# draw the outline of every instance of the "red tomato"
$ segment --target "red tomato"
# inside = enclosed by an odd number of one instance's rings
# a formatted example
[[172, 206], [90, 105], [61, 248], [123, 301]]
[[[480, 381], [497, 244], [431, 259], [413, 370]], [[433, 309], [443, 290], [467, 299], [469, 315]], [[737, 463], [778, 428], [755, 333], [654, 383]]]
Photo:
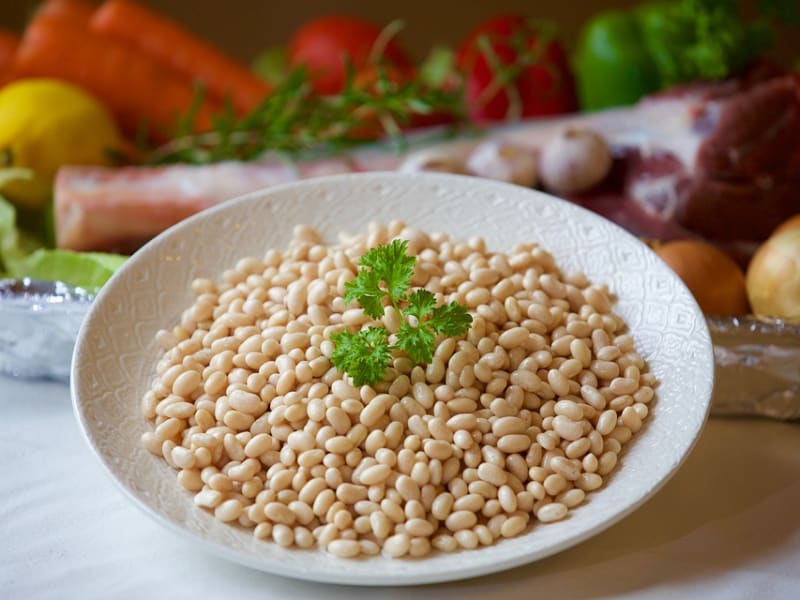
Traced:
[[503, 120], [509, 116], [510, 103], [508, 91], [501, 87], [487, 99], [483, 93], [495, 80], [495, 71], [477, 42], [482, 36], [486, 37], [499, 62], [503, 65], [514, 65], [527, 55], [538, 54], [541, 42], [546, 44], [544, 51], [535, 63], [522, 70], [510, 85], [516, 89], [520, 99], [521, 117], [530, 117], [557, 114], [576, 111], [578, 106], [574, 82], [566, 52], [557, 40], [541, 41], [541, 34], [535, 24], [525, 17], [514, 15], [500, 15], [484, 22], [471, 32], [460, 47], [457, 56], [457, 66], [465, 75], [465, 95], [470, 116], [479, 121]]
[[[327, 16], [309, 21], [297, 30], [289, 43], [288, 53], [290, 65], [306, 65], [310, 72], [315, 90], [322, 94], [335, 94], [343, 89], [346, 77], [346, 62], [348, 58], [358, 72], [365, 66], [373, 46], [382, 29], [367, 21], [353, 17], [343, 16]], [[385, 63], [403, 70], [410, 70], [411, 64], [407, 56], [396, 40], [391, 39], [382, 53]]]

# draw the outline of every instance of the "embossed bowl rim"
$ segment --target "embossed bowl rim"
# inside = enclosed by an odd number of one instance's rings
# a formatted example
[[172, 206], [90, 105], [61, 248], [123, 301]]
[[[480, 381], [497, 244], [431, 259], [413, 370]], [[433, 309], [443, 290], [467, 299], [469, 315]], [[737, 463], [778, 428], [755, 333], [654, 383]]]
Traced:
[[[186, 219], [149, 242], [127, 262], [100, 292], [80, 330], [73, 358], [71, 384], [74, 410], [89, 446], [130, 500], [155, 520], [199, 546], [226, 559], [280, 575], [316, 581], [361, 585], [410, 585], [461, 579], [504, 570], [552, 555], [603, 531], [643, 504], [676, 472], [697, 440], [707, 418], [713, 382], [713, 356], [710, 338], [702, 313], [683, 284], [644, 244], [617, 226], [591, 212], [538, 191], [477, 178], [440, 174], [371, 173], [329, 176], [281, 185], [240, 197]], [[369, 221], [397, 218], [431, 231], [445, 231], [460, 239], [483, 234], [490, 249], [508, 251], [515, 241], [536, 241], [553, 253], [563, 270], [582, 268], [594, 282], [606, 282], [619, 298], [614, 308], [626, 321], [641, 353], [661, 383], [647, 424], [624, 449], [619, 466], [599, 491], [587, 494], [587, 501], [561, 522], [534, 526], [520, 536], [487, 547], [418, 559], [391, 560], [380, 556], [351, 560], [338, 559], [318, 550], [283, 549], [273, 543], [259, 541], [243, 529], [219, 523], [210, 513], [193, 506], [191, 495], [178, 486], [173, 469], [143, 449], [138, 439], [147, 426], [140, 412], [140, 398], [151, 380], [158, 351], [152, 337], [157, 329], [175, 321], [192, 297], [187, 285], [194, 276], [217, 277], [240, 257], [285, 245], [296, 223], [318, 225], [327, 241], [334, 241], [337, 230], [361, 231]]]

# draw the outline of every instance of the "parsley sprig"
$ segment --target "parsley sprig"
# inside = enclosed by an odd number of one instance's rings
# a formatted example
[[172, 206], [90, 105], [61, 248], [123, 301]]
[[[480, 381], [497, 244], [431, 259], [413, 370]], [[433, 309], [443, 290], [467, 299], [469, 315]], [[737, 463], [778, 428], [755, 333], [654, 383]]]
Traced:
[[349, 303], [357, 300], [366, 314], [376, 320], [382, 318], [386, 298], [399, 313], [401, 322], [392, 345], [388, 329], [382, 326], [371, 326], [356, 332], [345, 330], [331, 336], [335, 346], [331, 359], [334, 365], [352, 378], [355, 385], [373, 384], [382, 378], [392, 357], [392, 351], [404, 351], [414, 364], [426, 364], [432, 360], [437, 334], [455, 337], [465, 334], [473, 319], [465, 307], [455, 302], [437, 307], [434, 294], [421, 288], [410, 292], [410, 284], [417, 258], [407, 255], [408, 244], [407, 240], [395, 240], [390, 243], [371, 249], [361, 257], [359, 264], [361, 268], [356, 278], [346, 284], [344, 300]]

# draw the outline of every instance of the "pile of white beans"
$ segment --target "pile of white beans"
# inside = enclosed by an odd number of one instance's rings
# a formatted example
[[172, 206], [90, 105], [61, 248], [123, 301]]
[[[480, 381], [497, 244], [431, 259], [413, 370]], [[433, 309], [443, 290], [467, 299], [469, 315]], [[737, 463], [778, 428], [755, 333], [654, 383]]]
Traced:
[[[561, 274], [551, 255], [534, 243], [516, 245], [509, 254], [489, 252], [480, 237], [462, 243], [440, 233], [429, 234], [394, 222], [370, 226], [366, 235], [340, 236], [340, 245], [326, 246], [314, 230], [299, 225], [287, 251], [269, 250], [263, 258], [245, 258], [223, 274], [221, 284], [205, 278], [193, 281], [196, 302], [184, 311], [179, 325], [156, 336], [164, 352], [156, 367], [157, 374], [141, 405], [145, 416], [156, 426], [142, 436], [143, 446], [176, 469], [179, 485], [194, 494], [194, 504], [212, 511], [218, 519], [252, 529], [256, 538], [269, 539], [282, 546], [321, 547], [337, 557], [383, 554], [395, 558], [488, 545], [526, 531], [534, 517], [543, 523], [561, 520], [614, 470], [623, 445], [641, 428], [654, 394], [654, 381], [618, 316], [613, 314], [606, 288], [590, 284], [582, 273]], [[400, 315], [388, 306], [380, 323], [372, 320], [357, 306], [343, 303], [344, 285], [358, 273], [357, 260], [366, 250], [397, 238], [409, 240], [409, 251], [418, 258], [412, 284], [433, 291], [440, 303], [456, 301], [468, 307], [474, 319], [466, 337], [438, 339], [434, 358], [429, 365], [415, 365], [398, 352], [381, 383], [357, 387], [331, 364], [332, 333], [378, 324], [397, 332]]]

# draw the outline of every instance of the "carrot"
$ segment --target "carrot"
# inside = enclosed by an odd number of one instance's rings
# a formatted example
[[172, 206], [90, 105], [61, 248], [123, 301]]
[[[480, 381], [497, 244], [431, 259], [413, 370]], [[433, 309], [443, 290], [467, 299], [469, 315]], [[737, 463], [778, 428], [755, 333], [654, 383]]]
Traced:
[[39, 6], [33, 16], [33, 20], [41, 18], [49, 18], [56, 19], [63, 22], [68, 22], [76, 26], [88, 28], [90, 21], [95, 10], [95, 5], [85, 0], [47, 0]]
[[17, 35], [5, 29], [0, 28], [0, 72], [5, 72], [13, 63], [15, 54], [19, 44], [19, 39]]
[[[55, 20], [61, 23], [66, 23], [82, 29], [87, 30], [93, 13], [95, 9], [95, 5], [86, 0], [44, 0], [32, 14], [29, 25], [41, 20]], [[4, 84], [20, 77], [14, 70], [14, 60], [12, 55], [9, 63], [2, 69], [3, 60], [0, 56], [0, 70], [3, 74], [2, 83]]]
[[228, 96], [237, 110], [246, 112], [254, 108], [271, 91], [266, 83], [213, 45], [195, 35], [174, 21], [129, 0], [107, 0], [95, 13], [91, 22], [92, 30], [136, 46], [141, 51], [194, 81], [202, 82], [211, 96], [224, 101]]
[[[124, 130], [131, 135], [137, 134], [142, 126], [146, 126], [152, 138], [162, 140], [173, 131], [179, 115], [186, 113], [194, 97], [194, 91], [190, 83], [175, 76], [148, 57], [120, 42], [97, 35], [68, 23], [49, 18], [37, 18], [28, 27], [15, 57], [14, 72], [18, 77], [54, 77], [72, 82], [92, 93], [113, 112]], [[194, 130], [205, 130], [209, 128], [211, 111], [216, 107], [207, 101], [198, 112]]]
[[12, 32], [0, 27], [0, 88], [4, 86], [14, 79], [12, 69], [14, 62], [16, 52], [19, 45], [19, 37]]

